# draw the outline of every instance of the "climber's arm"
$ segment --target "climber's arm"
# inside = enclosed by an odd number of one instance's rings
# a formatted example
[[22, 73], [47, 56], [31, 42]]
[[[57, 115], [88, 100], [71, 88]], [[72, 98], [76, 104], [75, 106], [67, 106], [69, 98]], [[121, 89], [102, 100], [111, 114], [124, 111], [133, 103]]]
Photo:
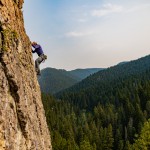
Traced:
[[36, 52], [36, 48], [35, 50], [32, 50], [32, 53], [35, 53]]
[[38, 49], [40, 46], [41, 45], [35, 44], [37, 45], [33, 45], [31, 46], [35, 49], [33, 50], [32, 48], [32, 53], [35, 53]]

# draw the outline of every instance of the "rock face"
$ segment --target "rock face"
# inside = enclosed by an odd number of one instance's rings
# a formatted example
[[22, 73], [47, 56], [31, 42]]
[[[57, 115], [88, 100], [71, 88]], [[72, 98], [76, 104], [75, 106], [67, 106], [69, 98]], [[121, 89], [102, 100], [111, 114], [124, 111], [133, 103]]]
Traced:
[[32, 58], [31, 49], [31, 44], [29, 39], [25, 32], [22, 11], [23, 0], [0, 0], [0, 150], [52, 150], [51, 142], [48, 128], [46, 122], [45, 114], [42, 103], [41, 98], [41, 94], [39, 86], [34, 68], [34, 63]]

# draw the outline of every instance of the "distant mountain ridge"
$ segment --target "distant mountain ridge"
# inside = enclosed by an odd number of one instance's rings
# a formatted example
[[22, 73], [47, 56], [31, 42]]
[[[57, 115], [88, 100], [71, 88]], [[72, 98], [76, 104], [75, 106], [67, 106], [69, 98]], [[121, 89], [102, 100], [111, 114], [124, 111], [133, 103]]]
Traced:
[[45, 93], [49, 93], [53, 94], [60, 91], [70, 87], [72, 86], [83, 79], [92, 74], [101, 70], [103, 69], [101, 68], [95, 68], [83, 69], [79, 69], [68, 71], [64, 70], [64, 69], [46, 68], [41, 71], [41, 77], [39, 78], [39, 82], [41, 89], [42, 92]]
[[[136, 78], [146, 73], [146, 70], [149, 74], [150, 66], [150, 55], [147, 56], [133, 61], [131, 61], [122, 65], [117, 65], [104, 70], [98, 72], [88, 77], [70, 88], [60, 92], [61, 93], [56, 94], [58, 98], [67, 100], [69, 97], [69, 101], [77, 104], [78, 105], [85, 105], [81, 103], [85, 103], [88, 105], [86, 106], [91, 106], [91, 102], [92, 103], [93, 107], [95, 105], [101, 100], [102, 95], [104, 95], [104, 93], [102, 93], [102, 91], [111, 90], [115, 89], [116, 86], [125, 80], [129, 78], [131, 78], [135, 76], [135, 84], [136, 82]], [[78, 97], [76, 99], [76, 101], [74, 101], [74, 97]], [[147, 79], [150, 76], [146, 76]], [[90, 95], [96, 95], [94, 96], [88, 96]], [[93, 99], [92, 98], [92, 97], [97, 97]], [[103, 98], [103, 102], [104, 100], [106, 98]]]
[[130, 61], [124, 61], [117, 64], [118, 65], [122, 65], [128, 63]]
[[103, 68], [89, 68], [85, 69], [76, 69], [68, 72], [70, 73], [74, 76], [76, 76], [76, 77], [81, 79], [79, 80], [81, 80], [89, 76], [90, 75], [95, 73], [99, 71], [105, 69]]

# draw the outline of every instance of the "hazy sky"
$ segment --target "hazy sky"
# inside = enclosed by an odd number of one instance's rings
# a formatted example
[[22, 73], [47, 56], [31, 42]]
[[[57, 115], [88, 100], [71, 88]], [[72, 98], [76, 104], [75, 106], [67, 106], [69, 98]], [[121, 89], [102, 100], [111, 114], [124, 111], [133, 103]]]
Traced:
[[[69, 70], [79, 68], [108, 67], [116, 64], [122, 61], [132, 60], [150, 54], [150, 0], [131, 0], [127, 1], [123, 0], [25, 0], [23, 9], [25, 25], [26, 31], [32, 41], [36, 41], [41, 44], [45, 52], [48, 56], [48, 60], [43, 64], [40, 64], [42, 68], [48, 67], [61, 68]], [[34, 56], [34, 60], [35, 58], [38, 56]]]

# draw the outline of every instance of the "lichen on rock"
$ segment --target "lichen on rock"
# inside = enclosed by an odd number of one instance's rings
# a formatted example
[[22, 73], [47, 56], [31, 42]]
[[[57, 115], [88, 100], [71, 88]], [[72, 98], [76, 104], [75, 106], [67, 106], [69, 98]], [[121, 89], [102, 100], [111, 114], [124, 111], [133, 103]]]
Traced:
[[25, 31], [24, 27], [24, 23], [23, 16], [21, 8], [22, 8], [23, 0], [0, 0], [0, 75], [0, 137], [0, 150], [52, 150], [50, 135], [46, 122], [45, 114], [42, 103], [41, 98], [41, 94], [34, 67], [34, 64], [31, 52], [31, 43]]

